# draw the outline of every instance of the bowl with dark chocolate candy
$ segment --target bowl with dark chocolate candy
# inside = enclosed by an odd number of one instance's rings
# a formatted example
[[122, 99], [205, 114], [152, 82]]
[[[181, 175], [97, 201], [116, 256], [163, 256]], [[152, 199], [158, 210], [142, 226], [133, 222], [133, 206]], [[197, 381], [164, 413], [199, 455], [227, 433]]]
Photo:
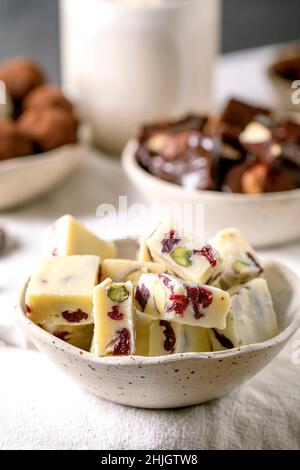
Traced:
[[203, 204], [205, 211], [205, 226], [207, 239], [224, 226], [236, 226], [246, 233], [251, 243], [260, 247], [288, 242], [300, 238], [300, 221], [298, 217], [300, 205], [300, 124], [297, 118], [282, 115], [278, 118], [277, 114], [269, 109], [231, 99], [219, 118], [213, 118], [202, 116], [190, 115], [176, 121], [157, 122], [142, 127], [137, 137], [129, 141], [124, 149], [122, 159], [124, 168], [129, 178], [149, 202], [192, 204]]
[[[300, 112], [299, 93], [297, 95], [297, 85], [292, 84], [300, 80], [300, 45], [293, 46], [295, 47], [288, 46], [282, 49], [268, 69], [268, 74], [276, 95], [277, 96], [278, 106], [282, 109], [290, 110], [296, 112]], [[292, 99], [294, 94], [296, 100]]]
[[21, 57], [8, 60], [0, 65], [0, 80], [5, 83], [6, 91], [6, 105], [0, 104], [0, 210], [5, 209], [25, 203], [39, 196], [52, 188], [66, 177], [76, 167], [84, 153], [82, 138], [86, 131], [79, 127], [72, 103], [66, 98], [58, 87], [46, 83], [45, 74], [39, 65], [26, 58]]

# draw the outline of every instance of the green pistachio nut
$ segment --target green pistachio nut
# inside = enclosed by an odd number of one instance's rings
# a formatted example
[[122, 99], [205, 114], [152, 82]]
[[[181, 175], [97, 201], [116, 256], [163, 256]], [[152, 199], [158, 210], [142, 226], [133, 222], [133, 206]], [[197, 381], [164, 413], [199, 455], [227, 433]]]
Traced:
[[129, 297], [129, 293], [125, 286], [115, 284], [110, 287], [109, 288], [107, 294], [109, 298], [113, 301], [120, 303], [124, 301]]

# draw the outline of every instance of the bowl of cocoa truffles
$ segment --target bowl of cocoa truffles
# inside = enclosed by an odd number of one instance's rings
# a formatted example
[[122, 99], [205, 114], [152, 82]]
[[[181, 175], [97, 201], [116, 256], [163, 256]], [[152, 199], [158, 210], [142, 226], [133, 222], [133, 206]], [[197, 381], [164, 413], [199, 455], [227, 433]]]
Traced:
[[224, 226], [235, 226], [245, 233], [251, 243], [257, 247], [265, 247], [292, 241], [300, 238], [300, 122], [296, 113], [279, 113], [257, 104], [243, 102], [235, 98], [229, 100], [225, 107], [218, 116], [188, 115], [176, 120], [168, 120], [150, 123], [141, 127], [137, 136], [129, 141], [124, 149], [122, 159], [124, 170], [134, 186], [142, 193], [146, 200], [152, 203], [200, 205], [204, 209], [205, 235], [208, 239]]
[[72, 170], [76, 167], [84, 153], [84, 147], [81, 137], [82, 131], [72, 104], [57, 86], [47, 83], [45, 72], [40, 66], [29, 59], [24, 57], [16, 57], [8, 60], [0, 64], [0, 82], [2, 89], [2, 98], [0, 106], [0, 210], [6, 209], [20, 205], [30, 201], [51, 189], [69, 175]]

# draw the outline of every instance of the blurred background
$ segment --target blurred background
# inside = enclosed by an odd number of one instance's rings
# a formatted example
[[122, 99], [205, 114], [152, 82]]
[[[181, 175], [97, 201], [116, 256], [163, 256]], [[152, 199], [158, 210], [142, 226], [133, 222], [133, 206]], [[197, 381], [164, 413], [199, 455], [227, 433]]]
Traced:
[[[0, 60], [16, 55], [27, 54], [36, 59], [44, 66], [50, 79], [54, 82], [58, 83], [60, 79], [59, 66], [59, 28], [58, 13], [59, 9], [57, 0], [28, 0], [24, 2], [17, 0], [1, 0], [0, 31]], [[267, 44], [284, 42], [298, 39], [300, 35], [299, 24], [299, 0], [262, 0], [258, 1], [248, 0], [223, 0], [222, 23], [222, 52], [224, 53]]]

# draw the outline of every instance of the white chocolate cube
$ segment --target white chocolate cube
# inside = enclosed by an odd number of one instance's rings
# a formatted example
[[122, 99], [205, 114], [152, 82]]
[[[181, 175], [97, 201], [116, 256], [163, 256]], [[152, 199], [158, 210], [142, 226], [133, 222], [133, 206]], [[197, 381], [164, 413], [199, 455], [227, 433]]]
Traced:
[[153, 260], [151, 256], [145, 239], [141, 237], [139, 245], [138, 256], [137, 254], [138, 261], [145, 263], [146, 262], [152, 262]]
[[211, 345], [209, 337], [208, 330], [203, 328], [188, 326], [173, 322], [162, 320], [152, 322], [150, 327], [149, 350], [149, 356], [158, 356], [189, 352], [207, 352], [211, 351]]
[[227, 319], [227, 325], [224, 330], [214, 329], [210, 331], [210, 336], [214, 351], [223, 350], [250, 344], [258, 343], [269, 340], [279, 333], [277, 319], [269, 289], [266, 280], [262, 278], [257, 278], [240, 287], [234, 288], [230, 291], [231, 295], [231, 310]]
[[141, 356], [149, 356], [149, 346], [150, 326], [154, 320], [150, 316], [136, 310], [136, 347], [135, 354]]
[[96, 256], [67, 256], [65, 257], [46, 257], [41, 260], [31, 277], [26, 293], [26, 308], [28, 316], [36, 323], [41, 324], [58, 324], [62, 325], [79, 324], [86, 324], [93, 323], [92, 308], [92, 298], [94, 286], [98, 283], [100, 264], [100, 259]]
[[94, 328], [94, 324], [78, 325], [65, 325], [45, 324], [41, 327], [51, 334], [60, 339], [76, 347], [84, 350], [89, 351], [92, 341]]
[[152, 318], [175, 322], [187, 325], [208, 328], [225, 328], [227, 315], [230, 309], [230, 297], [228, 293], [217, 288], [186, 281], [164, 273], [162, 274], [143, 274], [140, 278], [139, 282], [135, 290], [135, 296], [136, 308], [151, 316]]
[[218, 252], [209, 244], [203, 245], [200, 239], [193, 235], [188, 236], [174, 224], [170, 221], [165, 223], [160, 223], [148, 238], [146, 238], [146, 244], [154, 261], [164, 263], [169, 271], [173, 272], [174, 274], [183, 279], [195, 282], [204, 283], [211, 277], [219, 271], [221, 263], [221, 259]]
[[47, 229], [44, 244], [44, 254], [48, 256], [59, 256], [82, 255], [92, 255], [99, 256], [102, 260], [106, 258], [116, 258], [116, 247], [114, 243], [100, 239], [70, 215], [65, 215], [57, 220], [54, 224]]
[[95, 354], [99, 356], [112, 355], [131, 355], [135, 353], [135, 323], [133, 303], [133, 287], [131, 282], [121, 283], [114, 283], [111, 279], [107, 279], [94, 288], [93, 298], [94, 308], [94, 320], [95, 324], [93, 348]]
[[102, 262], [101, 269], [101, 280], [105, 280], [107, 278], [111, 278], [114, 282], [131, 281], [135, 284], [137, 283], [141, 275], [145, 273], [160, 273], [165, 271], [165, 267], [163, 264], [150, 262], [141, 262], [133, 260], [117, 259], [107, 259]]
[[226, 229], [217, 233], [210, 243], [220, 254], [223, 260], [221, 272], [214, 277], [209, 282], [210, 284], [226, 290], [235, 285], [246, 282], [259, 276], [262, 274], [263, 270], [255, 252], [251, 246], [238, 229]]

